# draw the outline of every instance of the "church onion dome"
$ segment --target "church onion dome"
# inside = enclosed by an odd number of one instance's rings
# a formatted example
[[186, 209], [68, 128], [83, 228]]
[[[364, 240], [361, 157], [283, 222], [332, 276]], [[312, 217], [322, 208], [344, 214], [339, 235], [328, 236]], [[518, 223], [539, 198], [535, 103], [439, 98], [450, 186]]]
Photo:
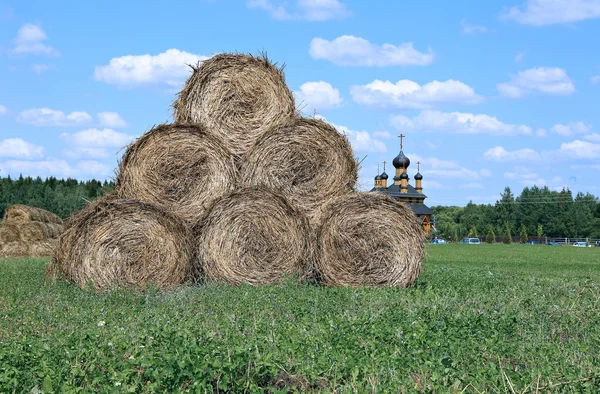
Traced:
[[376, 175], [374, 178], [374, 180], [379, 181], [377, 180], [382, 180], [382, 176], [380, 175]]
[[404, 172], [400, 175], [400, 179], [407, 179], [408, 181], [409, 177], [408, 174], [405, 172]]
[[394, 158], [392, 163], [394, 167], [398, 169], [402, 168], [406, 169], [410, 166], [410, 162], [409, 158], [405, 156], [402, 150], [401, 150], [397, 157]]
[[381, 179], [383, 180], [387, 180], [389, 177], [387, 173], [385, 172], [384, 171], [381, 175]]
[[415, 180], [422, 180], [423, 178], [423, 177], [420, 173], [419, 171], [414, 177]]

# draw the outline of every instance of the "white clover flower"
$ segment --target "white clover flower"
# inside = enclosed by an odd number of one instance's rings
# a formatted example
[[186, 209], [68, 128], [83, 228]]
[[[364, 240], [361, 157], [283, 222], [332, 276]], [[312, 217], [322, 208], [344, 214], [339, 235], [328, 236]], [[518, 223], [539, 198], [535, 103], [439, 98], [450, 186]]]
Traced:
[[105, 325], [105, 321], [99, 321], [97, 324], [98, 327], [103, 327]]
[[121, 386], [122, 383], [120, 382], [115, 382], [114, 385], [117, 386]]

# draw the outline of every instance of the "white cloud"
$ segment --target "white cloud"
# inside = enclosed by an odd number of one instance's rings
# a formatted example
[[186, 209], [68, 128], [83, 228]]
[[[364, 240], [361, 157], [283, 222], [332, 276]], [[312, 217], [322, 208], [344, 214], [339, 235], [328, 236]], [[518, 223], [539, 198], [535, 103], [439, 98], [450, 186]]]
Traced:
[[0, 141], [0, 157], [22, 158], [25, 159], [38, 159], [43, 157], [44, 147], [35, 145], [22, 139], [18, 138], [8, 138]]
[[7, 113], [8, 111], [7, 107], [3, 105], [0, 105], [0, 115], [3, 115]]
[[267, 0], [248, 0], [247, 4], [249, 8], [255, 8], [262, 9], [268, 12], [272, 18], [279, 20], [297, 20], [320, 21], [335, 19], [342, 19], [351, 15], [345, 4], [337, 0], [295, 0], [290, 8], [289, 1]]
[[560, 151], [565, 154], [569, 157], [575, 159], [593, 159], [600, 158], [600, 144], [593, 143], [586, 141], [576, 140], [569, 143], [563, 143], [560, 147]]
[[430, 177], [434, 179], [440, 178], [445, 180], [449, 178], [457, 179], [468, 178], [472, 180], [476, 180], [484, 177], [488, 177], [492, 175], [488, 169], [472, 170], [464, 167], [454, 160], [445, 160], [433, 157], [425, 158], [413, 153], [406, 154], [411, 160], [411, 167], [415, 174], [417, 170], [416, 162], [421, 162], [421, 172], [424, 177]]
[[128, 145], [135, 137], [126, 134], [117, 132], [111, 129], [105, 129], [101, 130], [93, 128], [91, 129], [83, 130], [73, 134], [63, 133], [60, 135], [61, 139], [71, 146], [62, 152], [70, 158], [107, 158], [113, 156], [116, 151]]
[[104, 178], [113, 175], [114, 173], [113, 169], [109, 166], [103, 163], [97, 161], [89, 160], [77, 162], [76, 168], [77, 172], [93, 176], [100, 178]]
[[580, 121], [574, 122], [564, 125], [565, 124], [557, 124], [552, 127], [551, 131], [561, 136], [568, 137], [577, 134], [581, 134], [585, 133], [590, 132], [592, 128], [584, 123]]
[[498, 91], [504, 96], [511, 98], [518, 98], [533, 92], [540, 92], [549, 94], [566, 95], [572, 94], [575, 90], [573, 82], [563, 69], [559, 68], [543, 67], [538, 67], [519, 72], [516, 76], [512, 76], [509, 82], [496, 84]]
[[541, 26], [546, 25], [570, 23], [588, 19], [600, 18], [600, 1], [596, 0], [526, 0], [524, 5], [511, 7], [502, 14], [504, 18], [514, 20], [519, 23], [528, 25]]
[[597, 143], [600, 143], [600, 134], [596, 133], [591, 134], [587, 135], [584, 138], [589, 141]]
[[373, 135], [378, 138], [387, 139], [391, 138], [392, 136], [388, 131], [384, 130], [381, 130], [373, 132]]
[[68, 115], [61, 111], [54, 110], [47, 108], [37, 108], [23, 111], [18, 115], [17, 120], [19, 122], [29, 124], [36, 126], [79, 126], [90, 123], [92, 121], [92, 117], [86, 112], [72, 112]]
[[50, 66], [45, 64], [32, 64], [31, 67], [32, 71], [37, 74], [40, 74], [46, 71], [50, 68]]
[[71, 177], [86, 178], [93, 177], [102, 179], [113, 175], [113, 171], [109, 166], [99, 162], [89, 160], [79, 162], [72, 166], [66, 160], [50, 157], [43, 160], [34, 161], [20, 160], [8, 160], [0, 163], [0, 169], [4, 175], [8, 175], [17, 176], [22, 173], [25, 176], [54, 176], [60, 178]]
[[600, 75], [595, 75], [590, 78], [590, 81], [594, 84], [599, 84], [600, 82]]
[[425, 84], [421, 86], [417, 83], [409, 80], [401, 80], [394, 84], [389, 81], [376, 80], [366, 85], [351, 86], [351, 94], [355, 102], [362, 105], [418, 109], [431, 108], [434, 104], [443, 103], [463, 103], [474, 104], [483, 102], [483, 97], [475, 93], [473, 88], [459, 81], [453, 80], [449, 80], [441, 82], [436, 80]]
[[190, 69], [189, 65], [195, 64], [201, 61], [208, 59], [208, 57], [193, 54], [175, 49], [170, 49], [162, 53], [153, 56], [148, 54], [136, 56], [130, 55], [111, 59], [108, 65], [95, 67], [94, 78], [99, 81], [123, 87], [134, 87], [148, 85], [167, 85], [171, 87], [176, 87], [180, 85], [190, 73]]
[[547, 131], [545, 129], [541, 128], [540, 128], [536, 130], [536, 135], [539, 137], [546, 137], [547, 135]]
[[480, 183], [476, 182], [468, 182], [470, 183], [461, 184], [460, 183], [459, 188], [464, 189], [485, 189], [484, 185]]
[[312, 110], [316, 109], [322, 111], [339, 107], [343, 101], [340, 95], [339, 90], [333, 87], [330, 83], [322, 81], [317, 82], [307, 82], [300, 86], [300, 90], [294, 92], [297, 104], [300, 109], [304, 109], [312, 114]]
[[412, 43], [406, 43], [398, 45], [388, 44], [379, 45], [373, 44], [362, 38], [349, 35], [345, 35], [337, 38], [332, 41], [320, 38], [314, 38], [310, 44], [309, 54], [314, 59], [326, 59], [337, 65], [344, 66], [376, 66], [380, 67], [408, 65], [417, 66], [425, 66], [432, 63], [435, 56], [432, 50], [428, 49], [427, 53], [420, 52], [414, 48]]
[[521, 150], [507, 151], [503, 146], [497, 146], [488, 150], [484, 154], [484, 158], [491, 161], [502, 162], [508, 162], [531, 161], [538, 161], [540, 158], [540, 154], [536, 151], [532, 149], [528, 148], [520, 149]]
[[53, 158], [49, 158], [39, 161], [9, 160], [8, 161], [0, 162], [0, 168], [4, 174], [17, 175], [22, 174], [25, 176], [45, 176], [68, 177], [72, 177], [77, 175], [77, 171], [74, 169], [64, 160]]
[[121, 147], [126, 145], [131, 142], [134, 137], [129, 135], [117, 132], [111, 129], [105, 129], [101, 130], [97, 129], [88, 129], [72, 134], [64, 133], [60, 134], [62, 138], [74, 145], [94, 147]]
[[520, 52], [515, 55], [514, 61], [518, 63], [525, 59], [526, 53], [524, 52]]
[[412, 119], [402, 115], [392, 116], [390, 122], [396, 129], [405, 132], [437, 132], [450, 133], [473, 134], [512, 135], [531, 135], [532, 131], [531, 127], [525, 125], [507, 124], [500, 121], [495, 117], [483, 114], [478, 114], [453, 112], [427, 111], [423, 111]]
[[43, 42], [47, 40], [46, 34], [39, 25], [28, 23], [22, 26], [19, 30], [15, 41], [16, 45], [13, 50], [14, 53], [19, 54], [47, 55], [52, 56], [58, 56], [59, 52], [53, 47], [45, 45]]
[[114, 128], [126, 127], [127, 123], [123, 120], [119, 114], [115, 112], [103, 112], [96, 114], [100, 125], [105, 127]]
[[368, 152], [372, 153], [385, 152], [388, 150], [384, 142], [372, 137], [367, 131], [360, 131], [352, 130], [345, 126], [337, 125], [331, 122], [327, 121], [327, 119], [317, 114], [316, 118], [321, 119], [327, 122], [335, 128], [339, 132], [346, 135], [354, 150], [358, 152]]
[[466, 19], [462, 19], [461, 22], [461, 34], [471, 35], [474, 34], [480, 34], [487, 33], [488, 31], [487, 27], [480, 25], [474, 25], [469, 23]]

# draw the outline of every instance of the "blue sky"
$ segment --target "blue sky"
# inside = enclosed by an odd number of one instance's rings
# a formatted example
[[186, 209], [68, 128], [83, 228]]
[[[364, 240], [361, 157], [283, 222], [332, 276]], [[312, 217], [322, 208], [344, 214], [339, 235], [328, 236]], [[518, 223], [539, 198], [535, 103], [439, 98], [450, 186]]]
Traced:
[[428, 204], [494, 203], [506, 185], [519, 192], [525, 186], [569, 187], [574, 191], [588, 191], [600, 196], [600, 112], [598, 108], [600, 85], [600, 0], [379, 1], [323, 0], [201, 0], [171, 2], [105, 1], [100, 4], [78, 1], [0, 1], [0, 174], [108, 179], [113, 176], [124, 145], [156, 124], [171, 121], [170, 105], [189, 72], [187, 65], [221, 52], [257, 53], [263, 49], [274, 62], [285, 63], [286, 80], [306, 114], [316, 112], [349, 136], [357, 156], [364, 159], [360, 175], [363, 188], [371, 189], [379, 161], [391, 162], [399, 150], [398, 134], [405, 134], [404, 151], [413, 163], [408, 171], [412, 181], [419, 160]]

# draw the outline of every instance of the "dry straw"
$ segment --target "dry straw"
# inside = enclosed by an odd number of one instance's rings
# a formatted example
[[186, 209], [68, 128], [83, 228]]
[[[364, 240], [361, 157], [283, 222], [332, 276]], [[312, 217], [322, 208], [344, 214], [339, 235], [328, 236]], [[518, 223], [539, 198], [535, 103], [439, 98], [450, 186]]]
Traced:
[[173, 104], [175, 122], [203, 123], [220, 136], [235, 154], [242, 155], [262, 132], [293, 117], [296, 113], [293, 95], [286, 85], [282, 69], [271, 63], [265, 55], [256, 56], [239, 54], [219, 54], [193, 67], [193, 72]]
[[240, 177], [242, 184], [249, 185], [262, 185], [279, 190], [307, 213], [312, 222], [316, 222], [322, 204], [332, 198], [352, 192], [357, 182], [357, 164], [348, 139], [329, 124], [321, 120], [298, 117], [284, 125], [273, 128], [261, 136], [242, 159]]
[[88, 204], [85, 208], [73, 215], [67, 223], [53, 259], [48, 267], [48, 273], [56, 279], [56, 274], [61, 274], [68, 280], [84, 286], [90, 282], [96, 288], [109, 288], [118, 286], [143, 288], [152, 283], [163, 289], [186, 282], [190, 274], [192, 250], [190, 246], [188, 229], [180, 219], [155, 206], [132, 199], [118, 199], [111, 196]]
[[410, 208], [386, 196], [374, 193], [355, 193], [331, 201], [323, 215], [323, 223], [317, 236], [319, 258], [316, 265], [318, 278], [327, 286], [407, 286], [412, 284], [420, 274], [425, 250], [423, 228]]
[[237, 170], [233, 154], [226, 148], [219, 138], [211, 134], [202, 125], [182, 124], [165, 125], [155, 127], [129, 146], [120, 164], [116, 185], [117, 195], [122, 198], [133, 198], [158, 205], [175, 214], [187, 222], [194, 223], [204, 214], [205, 210], [219, 195], [232, 190], [235, 186]]
[[196, 245], [197, 263], [203, 271], [206, 280], [235, 284], [245, 283], [250, 285], [273, 284], [289, 279], [301, 279], [309, 274], [312, 267], [312, 248], [309, 241], [309, 232], [306, 216], [283, 196], [263, 187], [241, 189], [225, 196], [215, 203], [207, 215], [199, 224], [195, 230], [197, 236]]
[[61, 218], [53, 213], [39, 208], [18, 204], [10, 206], [6, 211], [4, 218], [5, 222], [17, 223], [30, 222], [38, 222], [60, 224], [64, 223]]

